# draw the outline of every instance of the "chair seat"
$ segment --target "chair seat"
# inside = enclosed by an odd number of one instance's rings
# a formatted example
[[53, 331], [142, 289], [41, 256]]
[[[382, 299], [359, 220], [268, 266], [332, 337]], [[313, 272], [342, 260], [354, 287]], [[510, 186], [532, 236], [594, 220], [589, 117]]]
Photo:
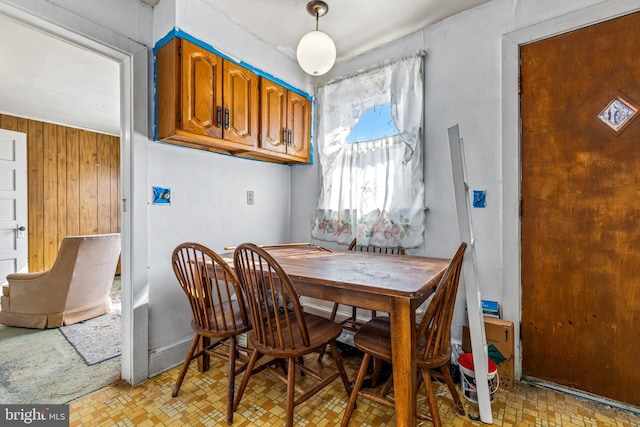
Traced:
[[[390, 363], [392, 362], [391, 343], [391, 329], [389, 317], [385, 316], [376, 317], [362, 326], [354, 337], [354, 345], [361, 351], [370, 353], [373, 357]], [[417, 363], [417, 368], [433, 369], [441, 366], [449, 360], [451, 351], [449, 350], [440, 355], [432, 356], [426, 359], [418, 358]], [[417, 345], [417, 354], [423, 354], [426, 346], [426, 342], [423, 338]]]
[[311, 352], [310, 349], [315, 349], [326, 346], [329, 343], [339, 337], [342, 332], [342, 326], [323, 317], [307, 313], [303, 313], [310, 341], [309, 347], [299, 346], [297, 350], [291, 345], [291, 337], [295, 343], [301, 343], [302, 339], [298, 323], [295, 319], [291, 321], [291, 331], [293, 336], [284, 336], [287, 349], [283, 350], [279, 348], [262, 345], [257, 342], [254, 331], [249, 334], [250, 341], [255, 348], [265, 355], [277, 358], [281, 358], [300, 357]]

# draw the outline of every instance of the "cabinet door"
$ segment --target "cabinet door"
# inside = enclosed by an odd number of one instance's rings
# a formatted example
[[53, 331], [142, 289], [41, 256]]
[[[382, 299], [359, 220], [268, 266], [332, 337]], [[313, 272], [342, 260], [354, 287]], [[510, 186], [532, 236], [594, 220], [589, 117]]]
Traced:
[[224, 101], [223, 122], [224, 129], [223, 134], [225, 140], [231, 141], [255, 147], [257, 142], [259, 115], [259, 93], [258, 76], [251, 71], [229, 61], [224, 61], [224, 90], [223, 97]]
[[182, 56], [181, 126], [183, 130], [197, 134], [222, 138], [222, 130], [218, 122], [218, 107], [222, 107], [222, 59], [214, 54], [189, 42], [182, 40]]
[[261, 84], [261, 136], [260, 147], [270, 150], [282, 153], [286, 153], [287, 117], [286, 111], [287, 105], [287, 90], [277, 84], [266, 79], [262, 79]]
[[287, 119], [288, 131], [292, 134], [287, 136], [288, 141], [287, 152], [290, 155], [295, 156], [308, 161], [309, 157], [310, 125], [310, 118], [311, 114], [310, 109], [310, 100], [303, 96], [289, 90], [288, 95]]

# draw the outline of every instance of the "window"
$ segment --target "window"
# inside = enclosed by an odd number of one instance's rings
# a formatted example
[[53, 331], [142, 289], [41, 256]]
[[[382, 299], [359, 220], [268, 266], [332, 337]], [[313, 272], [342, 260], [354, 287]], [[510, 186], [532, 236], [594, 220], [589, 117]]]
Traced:
[[421, 246], [424, 240], [424, 194], [421, 131], [423, 97], [422, 72], [422, 56], [392, 62], [370, 71], [325, 85], [318, 91], [318, 148], [322, 177], [322, 187], [311, 236], [317, 239], [347, 244], [355, 237], [361, 245], [410, 248]]
[[391, 114], [390, 101], [382, 105], [378, 105], [371, 108], [364, 112], [352, 129], [346, 139], [347, 143], [361, 142], [374, 140], [396, 135], [399, 133], [393, 121]]

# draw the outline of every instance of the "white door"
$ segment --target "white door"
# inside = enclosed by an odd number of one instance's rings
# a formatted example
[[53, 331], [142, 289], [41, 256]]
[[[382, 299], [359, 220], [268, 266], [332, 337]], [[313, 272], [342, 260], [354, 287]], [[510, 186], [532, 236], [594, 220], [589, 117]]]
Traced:
[[27, 220], [27, 185], [26, 134], [0, 129], [0, 285], [5, 284], [7, 275], [11, 273], [28, 271]]

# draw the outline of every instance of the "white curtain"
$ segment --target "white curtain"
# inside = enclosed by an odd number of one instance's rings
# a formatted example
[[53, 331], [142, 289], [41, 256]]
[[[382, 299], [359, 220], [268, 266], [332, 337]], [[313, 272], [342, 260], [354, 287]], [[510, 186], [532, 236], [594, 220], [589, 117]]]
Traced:
[[[322, 177], [322, 186], [311, 236], [317, 239], [347, 244], [356, 236], [358, 244], [385, 247], [401, 247], [407, 249], [420, 246], [424, 240], [424, 193], [421, 128], [423, 113], [422, 55], [392, 62], [370, 71], [327, 84], [318, 90], [318, 148]], [[390, 104], [393, 121], [399, 134], [371, 141], [347, 143], [346, 139], [364, 112], [374, 107]]]

